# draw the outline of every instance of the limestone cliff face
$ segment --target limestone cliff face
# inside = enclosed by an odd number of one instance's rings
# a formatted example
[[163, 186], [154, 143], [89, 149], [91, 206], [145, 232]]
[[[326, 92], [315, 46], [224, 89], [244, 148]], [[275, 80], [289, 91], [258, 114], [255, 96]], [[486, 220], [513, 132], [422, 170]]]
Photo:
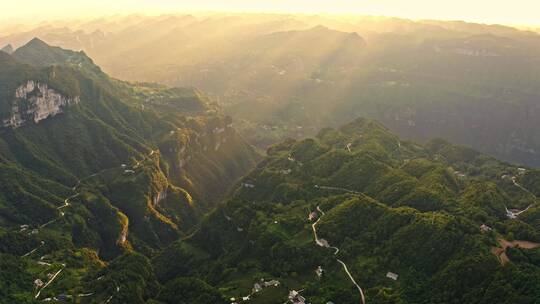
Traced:
[[167, 189], [160, 191], [155, 197], [154, 195], [153, 202], [153, 206], [155, 207], [163, 200], [167, 198]]
[[31, 121], [38, 123], [46, 118], [51, 117], [63, 112], [63, 110], [66, 106], [79, 103], [80, 99], [78, 96], [73, 98], [64, 96], [49, 88], [47, 84], [30, 80], [25, 84], [18, 87], [15, 92], [15, 99], [12, 104], [11, 115], [3, 120], [3, 127], [17, 128]]

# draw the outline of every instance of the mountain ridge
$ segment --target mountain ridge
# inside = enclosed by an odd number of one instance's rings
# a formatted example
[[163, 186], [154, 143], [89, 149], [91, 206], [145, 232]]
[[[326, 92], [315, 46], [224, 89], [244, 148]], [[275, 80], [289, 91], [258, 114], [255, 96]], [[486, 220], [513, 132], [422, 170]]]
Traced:
[[[530, 284], [540, 271], [535, 260], [518, 256], [535, 257], [540, 245], [536, 222], [539, 201], [512, 183], [510, 176], [520, 183], [535, 171], [501, 162], [466, 147], [452, 145], [442, 140], [434, 140], [423, 146], [400, 139], [379, 123], [366, 119], [358, 119], [337, 129], [324, 129], [313, 139], [286, 141], [269, 149], [267, 158], [242, 180], [229, 200], [209, 215], [193, 235], [169, 246], [153, 260], [158, 281], [166, 282], [178, 276], [193, 276], [204, 279], [224, 291], [225, 297], [242, 298], [262, 278], [280, 281], [279, 287], [270, 287], [251, 293], [253, 303], [279, 302], [285, 300], [291, 290], [301, 291], [301, 295], [311, 302], [331, 302], [355, 303], [361, 301], [359, 292], [353, 282], [361, 287], [368, 303], [446, 303], [453, 301], [469, 303], [497, 301], [500, 287], [504, 295], [514, 300], [532, 304], [538, 295]], [[509, 265], [497, 254], [505, 237], [534, 242], [529, 249], [509, 249]], [[508, 217], [507, 208], [527, 210], [516, 218]], [[193, 263], [187, 268], [180, 262], [170, 262], [175, 255]], [[228, 271], [216, 275], [214, 266]], [[343, 264], [352, 276], [352, 282], [344, 271]], [[526, 291], [521, 288], [522, 284], [530, 285]]]
[[[9, 112], [10, 117], [22, 120], [2, 128], [0, 132], [0, 156], [7, 170], [2, 182], [16, 191], [9, 196], [0, 198], [1, 220], [6, 226], [27, 225], [38, 231], [50, 229], [69, 229], [70, 242], [96, 249], [101, 258], [110, 259], [134, 246], [137, 250], [150, 252], [188, 232], [205, 210], [212, 207], [227, 190], [228, 180], [233, 181], [254, 164], [258, 156], [234, 131], [230, 120], [210, 108], [200, 93], [191, 90], [173, 89], [142, 84], [130, 84], [109, 78], [84, 54], [51, 47], [36, 39], [19, 53], [2, 56], [0, 78], [9, 80], [1, 84], [0, 105]], [[213, 148], [204, 155], [195, 155], [209, 146]], [[220, 135], [204, 132], [216, 128], [220, 130]], [[205, 179], [199, 176], [200, 169], [206, 173]], [[23, 202], [13, 201], [16, 197], [25, 198]], [[74, 64], [73, 57], [84, 64]], [[21, 177], [9, 180], [19, 172]], [[65, 197], [73, 197], [61, 205]], [[27, 119], [27, 112], [35, 116]], [[36, 204], [34, 211], [29, 207]]]
[[0, 51], [10, 54], [13, 53], [14, 50], [12, 45], [10, 44], [5, 45], [1, 50], [0, 48]]

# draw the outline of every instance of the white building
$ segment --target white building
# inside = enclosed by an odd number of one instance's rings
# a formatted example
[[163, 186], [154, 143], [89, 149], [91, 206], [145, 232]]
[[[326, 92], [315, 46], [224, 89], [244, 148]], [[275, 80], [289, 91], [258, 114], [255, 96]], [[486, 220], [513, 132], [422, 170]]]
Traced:
[[397, 280], [398, 278], [398, 274], [391, 272], [387, 272], [386, 277], [391, 279], [393, 280]]
[[255, 294], [256, 293], [262, 291], [262, 287], [259, 283], [255, 283], [252, 290]]
[[266, 287], [272, 287], [270, 286], [278, 287], [280, 284], [280, 282], [276, 280], [269, 280], [271, 281], [267, 281], [262, 284]]
[[296, 304], [305, 304], [306, 299], [302, 296], [301, 296], [299, 292], [295, 290], [293, 290], [289, 292], [289, 294], [288, 298], [291, 303]]
[[482, 224], [480, 227], [480, 231], [484, 233], [488, 232], [492, 230], [493, 229], [485, 224]]
[[316, 242], [317, 245], [323, 247], [328, 247], [326, 248], [330, 247], [330, 246], [327, 240], [323, 239], [317, 239]]
[[321, 278], [323, 274], [324, 271], [321, 266], [318, 266], [318, 267], [315, 271], [318, 277]]
[[42, 280], [38, 279], [37, 278], [34, 282], [34, 284], [37, 288], [41, 288], [44, 284]]

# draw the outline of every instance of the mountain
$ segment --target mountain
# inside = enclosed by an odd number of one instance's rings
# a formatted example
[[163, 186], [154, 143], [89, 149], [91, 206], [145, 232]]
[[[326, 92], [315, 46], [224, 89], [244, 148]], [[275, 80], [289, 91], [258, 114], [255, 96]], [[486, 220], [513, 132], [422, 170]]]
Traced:
[[[14, 195], [20, 208], [16, 214], [3, 207], [0, 243], [2, 269], [17, 276], [0, 277], [1, 295], [7, 302], [32, 303], [33, 299], [56, 298], [88, 303], [229, 303], [225, 300], [259, 303], [279, 303], [304, 298], [313, 303], [357, 303], [365, 299], [366, 303], [497, 303], [502, 295], [511, 303], [534, 303], [538, 297], [540, 236], [538, 194], [539, 170], [517, 167], [463, 146], [454, 145], [442, 139], [433, 139], [423, 145], [401, 139], [377, 121], [360, 118], [336, 129], [326, 127], [313, 138], [298, 140], [290, 139], [269, 148], [265, 159], [235, 185], [226, 200], [201, 218], [187, 234], [174, 234], [175, 224], [181, 232], [187, 203], [195, 214], [198, 201], [185, 190], [175, 185], [168, 145], [159, 145], [159, 150], [143, 149], [123, 166], [117, 164], [84, 178], [72, 172], [74, 185], [46, 178], [29, 163], [8, 158], [2, 164], [2, 195]], [[67, 117], [78, 112], [87, 99], [82, 93], [77, 104], [65, 106], [62, 113], [42, 121], [4, 130], [13, 133], [42, 128], [61, 120], [63, 126], [70, 126]], [[142, 115], [160, 115], [161, 103], [146, 102], [153, 112], [131, 109]], [[183, 122], [166, 106], [168, 113], [156, 121], [171, 124]], [[31, 286], [35, 279], [46, 282], [48, 272], [53, 282], [46, 290]], [[40, 228], [10, 225], [34, 220], [40, 223], [53, 219]], [[199, 117], [198, 125], [191, 121], [183, 132], [197, 132], [204, 121]], [[108, 243], [120, 243], [125, 250], [105, 251]], [[205, 130], [214, 135], [232, 132], [218, 128]], [[42, 151], [54, 161], [53, 148]], [[204, 153], [203, 149], [194, 151], [193, 158]], [[147, 85], [144, 90], [164, 88]], [[10, 202], [9, 197], [2, 200], [3, 206]], [[7, 56], [13, 65], [21, 64]], [[143, 121], [149, 125], [157, 120]], [[86, 111], [96, 113], [90, 106]]]
[[13, 53], [14, 50], [11, 44], [8, 44], [1, 49], [0, 50], [1, 51], [2, 51], [9, 54]]
[[336, 127], [359, 116], [376, 119], [404, 138], [422, 142], [437, 137], [468, 146], [504, 160], [536, 167], [540, 165], [537, 114], [540, 37], [538, 33], [499, 25], [486, 25], [455, 21], [411, 20], [363, 16], [334, 17], [269, 14], [216, 14], [208, 16], [170, 15], [149, 17], [139, 16], [101, 18], [90, 22], [61, 22], [46, 24], [34, 29], [10, 33], [0, 38], [0, 43], [19, 47], [36, 35], [48, 42], [84, 51], [113, 76], [134, 81], [151, 81], [168, 85], [198, 87], [219, 102], [224, 112], [235, 118], [237, 130], [251, 143], [264, 150], [270, 145], [288, 137], [299, 138], [315, 135], [318, 129], [329, 126]]
[[40, 66], [48, 66], [50, 65], [67, 63], [70, 58], [78, 55], [72, 51], [63, 49], [59, 47], [52, 47], [47, 44], [39, 38], [34, 38], [26, 44], [15, 51], [13, 55], [15, 57], [21, 61], [27, 63], [31, 65]]
[[[282, 303], [306, 300], [311, 303], [536, 303], [540, 297], [540, 205], [540, 170], [496, 159], [537, 165], [537, 114], [538, 35], [506, 27], [451, 22], [413, 21], [392, 18], [267, 15], [217, 15], [205, 16], [136, 16], [42, 24], [41, 28], [0, 37], [0, 43], [11, 43], [18, 48], [11, 54], [0, 52], [0, 297], [0, 303], [72, 302], [77, 303]], [[48, 45], [51, 40], [74, 45], [77, 52]], [[243, 137], [261, 148], [269, 146], [263, 159]], [[121, 81], [106, 74], [111, 73], [134, 82]]]
[[[225, 196], [229, 186], [254, 166], [259, 156], [234, 130], [231, 118], [226, 116], [199, 91], [187, 88], [168, 88], [160, 85], [124, 82], [110, 78], [83, 53], [49, 46], [42, 41], [35, 39], [11, 54], [0, 52], [0, 251], [2, 263], [23, 277], [32, 276], [32, 280], [16, 279], [9, 277], [0, 277], [1, 303], [33, 303], [32, 283], [37, 277], [46, 282], [46, 275], [52, 271], [65, 271], [61, 280], [70, 286], [81, 285], [83, 276], [102, 267], [106, 261], [133, 250], [149, 255], [189, 232], [204, 214]], [[59, 290], [50, 289], [35, 297], [41, 300]], [[37, 268], [29, 262], [35, 259], [42, 262]]]
[[509, 303], [535, 303], [539, 296], [538, 289], [540, 237], [538, 224], [537, 171], [513, 166], [463, 146], [457, 146], [440, 139], [433, 140], [424, 145], [402, 140], [379, 123], [366, 119], [358, 119], [337, 129], [323, 129], [315, 138], [286, 141], [270, 148], [267, 158], [240, 182], [231, 198], [207, 217], [193, 235], [166, 248], [152, 260], [157, 280], [167, 286], [180, 277], [192, 277], [214, 286], [227, 298], [250, 296], [253, 303], [286, 303], [290, 290], [296, 290], [311, 303], [361, 303], [363, 295], [368, 303], [498, 303], [502, 294]]

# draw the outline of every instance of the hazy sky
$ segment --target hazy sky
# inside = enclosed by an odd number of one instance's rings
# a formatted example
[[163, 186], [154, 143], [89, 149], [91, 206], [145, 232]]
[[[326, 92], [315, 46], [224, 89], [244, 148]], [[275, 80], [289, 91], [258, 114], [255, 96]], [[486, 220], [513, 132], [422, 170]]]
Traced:
[[453, 0], [449, 1], [433, 0], [220, 0], [194, 0], [190, 1], [180, 0], [0, 0], [0, 21], [19, 19], [32, 20], [36, 21], [57, 18], [103, 15], [137, 12], [158, 13], [185, 11], [258, 11], [281, 12], [326, 13], [352, 13], [403, 17], [417, 19], [456, 19], [488, 23], [500, 23], [524, 25], [540, 25], [540, 0]]

